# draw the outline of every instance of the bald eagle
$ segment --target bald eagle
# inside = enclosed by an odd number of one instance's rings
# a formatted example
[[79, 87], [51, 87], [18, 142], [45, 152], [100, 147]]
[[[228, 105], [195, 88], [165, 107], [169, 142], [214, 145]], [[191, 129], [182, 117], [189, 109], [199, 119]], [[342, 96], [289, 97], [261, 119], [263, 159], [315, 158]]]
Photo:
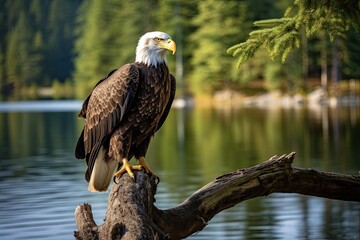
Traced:
[[[89, 191], [106, 191], [113, 177], [118, 177], [127, 172], [134, 179], [133, 171], [142, 169], [156, 177], [147, 164], [145, 158], [149, 143], [151, 138], [164, 122], [169, 112], [175, 93], [176, 84], [174, 76], [169, 73], [166, 60], [166, 52], [171, 50], [174, 55], [176, 48], [176, 44], [168, 34], [156, 31], [144, 34], [139, 40], [136, 49], [136, 59], [134, 63], [130, 63], [110, 72], [107, 76], [99, 81], [84, 102], [78, 117], [85, 119], [85, 124], [77, 143], [75, 151], [76, 159], [86, 159], [87, 167], [85, 178], [89, 183]], [[133, 166], [128, 161], [133, 157], [139, 160], [139, 165]]]

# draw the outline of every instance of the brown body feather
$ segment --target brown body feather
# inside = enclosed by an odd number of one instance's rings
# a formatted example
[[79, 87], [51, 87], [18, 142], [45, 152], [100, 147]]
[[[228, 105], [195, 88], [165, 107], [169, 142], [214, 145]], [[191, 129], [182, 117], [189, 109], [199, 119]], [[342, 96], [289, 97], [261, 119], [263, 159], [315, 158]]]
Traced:
[[[85, 118], [86, 122], [83, 130], [79, 138], [75, 151], [75, 156], [80, 159], [86, 158], [88, 168], [86, 174], [86, 180], [90, 181], [94, 166], [96, 161], [103, 161], [107, 163], [115, 161], [120, 164], [122, 159], [136, 157], [145, 156], [150, 140], [154, 134], [161, 126], [165, 120], [169, 112], [175, 93], [176, 84], [175, 79], [169, 72], [165, 63], [161, 64], [156, 67], [150, 66], [140, 63], [134, 63], [125, 65], [117, 70], [113, 71], [96, 85], [91, 94], [87, 97], [79, 114], [79, 117]], [[94, 190], [102, 191], [105, 189], [96, 189], [96, 186]], [[108, 174], [113, 174], [112, 169]], [[106, 176], [112, 178], [112, 176]]]

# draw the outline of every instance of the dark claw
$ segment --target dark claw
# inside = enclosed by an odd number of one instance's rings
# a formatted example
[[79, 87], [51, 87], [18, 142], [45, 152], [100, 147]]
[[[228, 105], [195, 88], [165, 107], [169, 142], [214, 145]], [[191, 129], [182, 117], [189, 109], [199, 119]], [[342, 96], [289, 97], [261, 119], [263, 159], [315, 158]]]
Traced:
[[157, 176], [155, 181], [156, 185], [158, 185], [160, 182], [160, 178], [158, 177]]
[[118, 184], [117, 180], [116, 182], [117, 177], [115, 175], [113, 178], [113, 182], [116, 184]]
[[134, 183], [136, 182], [136, 177], [134, 173], [134, 177], [132, 177], [130, 176]]

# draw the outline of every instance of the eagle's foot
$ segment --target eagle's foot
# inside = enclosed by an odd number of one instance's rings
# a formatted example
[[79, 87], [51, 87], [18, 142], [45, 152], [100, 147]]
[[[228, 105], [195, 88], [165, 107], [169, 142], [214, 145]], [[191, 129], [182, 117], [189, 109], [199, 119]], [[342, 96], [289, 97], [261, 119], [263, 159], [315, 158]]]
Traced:
[[125, 158], [121, 161], [123, 162], [122, 166], [114, 175], [114, 181], [116, 177], [117, 178], [121, 177], [126, 171], [132, 179], [135, 180], [135, 176], [133, 172], [133, 170], [140, 170], [145, 169], [146, 173], [151, 175], [157, 179], [157, 185], [160, 181], [160, 180], [158, 176], [152, 171], [146, 162], [144, 157], [140, 157], [139, 160], [139, 165], [132, 166], [129, 162], [127, 158]]
[[130, 165], [130, 164], [127, 158], [125, 158], [122, 160], [123, 164], [120, 170], [115, 173], [114, 176], [115, 177], [119, 177], [126, 172], [127, 172], [132, 179], [136, 179], [135, 178], [133, 171], [134, 170], [141, 170], [142, 168], [142, 166], [140, 165], [134, 166]]
[[152, 171], [148, 165], [145, 160], [145, 156], [144, 158], [143, 156], [139, 158], [139, 166], [141, 166], [145, 169], [146, 173], [150, 174], [157, 179], [157, 180], [159, 184], [160, 180], [158, 176]]

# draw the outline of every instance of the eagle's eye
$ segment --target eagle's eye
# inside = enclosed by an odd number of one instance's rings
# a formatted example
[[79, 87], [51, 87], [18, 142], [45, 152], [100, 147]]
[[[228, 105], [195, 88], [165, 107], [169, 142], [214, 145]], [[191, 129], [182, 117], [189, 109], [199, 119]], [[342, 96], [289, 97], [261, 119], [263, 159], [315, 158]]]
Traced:
[[160, 38], [154, 38], [155, 42], [159, 43], [159, 42], [163, 40]]

